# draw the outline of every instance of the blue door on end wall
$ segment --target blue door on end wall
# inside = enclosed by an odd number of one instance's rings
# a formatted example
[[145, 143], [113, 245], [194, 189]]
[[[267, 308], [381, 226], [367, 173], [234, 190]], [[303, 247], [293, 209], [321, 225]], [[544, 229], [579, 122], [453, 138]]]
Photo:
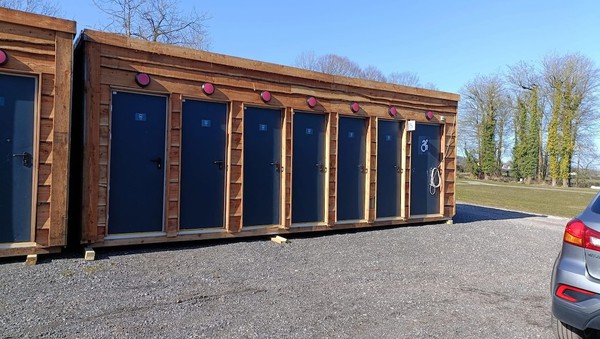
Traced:
[[282, 123], [280, 110], [250, 107], [245, 107], [244, 114], [243, 195], [243, 226], [263, 226], [280, 224], [280, 204], [281, 176], [283, 169], [281, 162], [281, 133]]
[[337, 184], [337, 221], [352, 221], [363, 220], [365, 216], [365, 182], [367, 170], [366, 163], [366, 120], [361, 118], [339, 117], [338, 143]]
[[183, 101], [182, 110], [181, 170], [180, 215], [180, 229], [191, 229], [217, 227], [223, 227], [224, 201], [226, 128], [227, 104], [221, 103], [187, 100]]
[[32, 240], [31, 230], [32, 226], [31, 210], [32, 200], [32, 176], [35, 159], [33, 159], [33, 137], [35, 110], [36, 79], [32, 77], [18, 76], [0, 74], [0, 243], [25, 242]]
[[167, 98], [162, 96], [139, 94], [124, 92], [113, 92], [112, 97], [111, 126], [111, 139], [108, 230], [109, 234], [116, 234], [150, 232], [161, 232], [163, 228], [163, 211], [165, 171], [165, 141]]
[[412, 132], [411, 163], [411, 181], [410, 208], [411, 216], [424, 215], [440, 214], [440, 177], [438, 176], [440, 163], [440, 153], [441, 127], [438, 125], [416, 124], [416, 129]]

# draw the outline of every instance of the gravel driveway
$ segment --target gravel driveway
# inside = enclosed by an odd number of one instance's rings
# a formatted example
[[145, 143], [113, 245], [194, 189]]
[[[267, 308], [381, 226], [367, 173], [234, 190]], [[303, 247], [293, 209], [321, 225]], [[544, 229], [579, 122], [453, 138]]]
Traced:
[[94, 262], [84, 262], [80, 253], [40, 257], [38, 265], [30, 267], [23, 265], [23, 258], [0, 260], [0, 337], [86, 337], [101, 338], [124, 337], [155, 338], [159, 337], [188, 338], [551, 338], [549, 289], [551, 268], [559, 249], [566, 219], [550, 218], [460, 204], [454, 225], [438, 224], [337, 233], [324, 233], [290, 236], [291, 244], [277, 245], [264, 237], [241, 241], [200, 242], [170, 246], [134, 247], [98, 251]]

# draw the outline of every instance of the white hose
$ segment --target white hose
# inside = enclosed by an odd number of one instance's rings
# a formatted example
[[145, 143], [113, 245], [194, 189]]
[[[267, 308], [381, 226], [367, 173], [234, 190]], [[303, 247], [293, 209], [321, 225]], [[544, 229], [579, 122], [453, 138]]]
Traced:
[[435, 195], [436, 194], [436, 190], [440, 188], [441, 186], [441, 175], [440, 171], [438, 167], [435, 167], [431, 169], [430, 175], [429, 186], [429, 190], [431, 195]]

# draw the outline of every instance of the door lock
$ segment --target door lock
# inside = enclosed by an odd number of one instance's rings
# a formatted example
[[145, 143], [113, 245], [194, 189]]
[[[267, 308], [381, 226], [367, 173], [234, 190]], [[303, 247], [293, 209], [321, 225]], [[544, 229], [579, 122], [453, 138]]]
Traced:
[[363, 165], [359, 165], [358, 167], [359, 167], [360, 172], [364, 174], [368, 173], [368, 169], [367, 167]]
[[270, 165], [275, 167], [275, 171], [279, 173], [281, 173], [282, 172], [284, 168], [283, 167], [280, 163], [281, 162], [275, 161], [277, 162], [271, 162]]
[[161, 169], [162, 167], [162, 160], [159, 156], [158, 158], [156, 158], [149, 161], [152, 162], [156, 164], [157, 169]]
[[212, 164], [218, 165], [219, 170], [222, 170], [224, 167], [224, 161], [222, 160], [217, 160], [212, 162], [214, 163]]
[[32, 154], [28, 153], [29, 152], [25, 152], [21, 154], [14, 154], [11, 156], [16, 157], [21, 157], [22, 159], [23, 166], [26, 167], [31, 168], [33, 163], [33, 158]]
[[316, 166], [318, 168], [319, 172], [324, 173], [328, 172], [327, 171], [327, 167], [324, 165], [320, 163], [317, 163]]

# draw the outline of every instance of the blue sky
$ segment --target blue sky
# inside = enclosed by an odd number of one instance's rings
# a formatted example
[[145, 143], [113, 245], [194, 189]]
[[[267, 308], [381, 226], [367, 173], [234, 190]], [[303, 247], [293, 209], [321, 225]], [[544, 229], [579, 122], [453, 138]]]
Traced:
[[[313, 51], [318, 55], [332, 53], [348, 57], [363, 67], [374, 65], [385, 73], [410, 71], [418, 74], [422, 83], [434, 83], [440, 90], [456, 93], [478, 74], [496, 73], [521, 60], [537, 62], [549, 52], [564, 53], [579, 52], [600, 64], [600, 1], [587, 0], [570, 2], [553, 0], [535, 1], [517, 0], [495, 1], [354, 1], [316, 1], [312, 0], [294, 1], [269, 0], [257, 1], [207, 1], [179, 0], [181, 8], [196, 7], [197, 11], [207, 13], [211, 18], [207, 23], [213, 52], [292, 66], [296, 57], [303, 52]], [[96, 9], [91, 0], [61, 0], [63, 18], [77, 20], [79, 30], [86, 28], [100, 28], [109, 21]]]

